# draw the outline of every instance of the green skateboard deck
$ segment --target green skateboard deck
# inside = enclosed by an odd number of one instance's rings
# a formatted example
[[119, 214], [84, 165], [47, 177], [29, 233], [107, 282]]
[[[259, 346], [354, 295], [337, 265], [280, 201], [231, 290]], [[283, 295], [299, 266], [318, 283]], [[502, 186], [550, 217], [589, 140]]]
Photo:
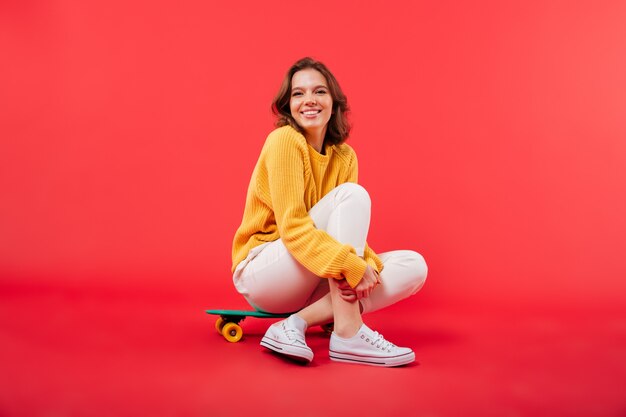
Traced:
[[227, 310], [214, 309], [210, 310], [205, 310], [207, 314], [219, 316], [215, 323], [215, 328], [227, 341], [235, 343], [239, 341], [243, 336], [243, 330], [239, 323], [247, 317], [264, 318], [285, 318], [291, 315], [292, 313], [275, 314], [250, 310]]
[[246, 317], [269, 318], [282, 318], [287, 317], [293, 313], [277, 314], [257, 311], [249, 310], [221, 310], [215, 309], [213, 310], [206, 310], [206, 313], [213, 315], [219, 315], [223, 317], [238, 318], [241, 320], [245, 319]]

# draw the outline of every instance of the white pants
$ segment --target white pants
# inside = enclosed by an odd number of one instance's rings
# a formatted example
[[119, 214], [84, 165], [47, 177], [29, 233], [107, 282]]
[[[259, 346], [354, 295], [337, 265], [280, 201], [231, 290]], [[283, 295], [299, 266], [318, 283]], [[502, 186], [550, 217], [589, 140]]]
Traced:
[[[300, 264], [291, 256], [281, 239], [271, 242], [265, 243], [250, 250], [249, 254], [235, 269], [233, 279], [236, 288], [255, 309], [274, 313], [285, 313], [298, 311], [321, 298], [329, 292], [328, 279], [318, 277]], [[344, 183], [334, 189], [321, 199], [309, 212], [317, 228], [324, 230], [341, 243], [349, 244], [355, 248], [359, 256], [363, 256], [364, 249], [370, 221], [370, 199], [366, 190], [360, 185], [353, 183]], [[364, 313], [378, 310], [395, 303], [416, 293], [424, 284], [427, 274], [427, 266], [422, 255], [406, 249], [378, 254], [384, 266], [381, 276], [382, 285], [376, 286], [369, 297], [360, 300]]]

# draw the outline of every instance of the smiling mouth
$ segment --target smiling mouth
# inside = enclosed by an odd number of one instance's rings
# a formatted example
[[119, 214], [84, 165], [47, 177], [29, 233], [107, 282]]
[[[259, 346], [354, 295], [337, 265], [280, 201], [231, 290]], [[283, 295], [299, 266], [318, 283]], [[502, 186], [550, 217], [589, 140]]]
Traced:
[[314, 116], [320, 113], [322, 111], [320, 110], [307, 110], [300, 113], [304, 115], [305, 116]]

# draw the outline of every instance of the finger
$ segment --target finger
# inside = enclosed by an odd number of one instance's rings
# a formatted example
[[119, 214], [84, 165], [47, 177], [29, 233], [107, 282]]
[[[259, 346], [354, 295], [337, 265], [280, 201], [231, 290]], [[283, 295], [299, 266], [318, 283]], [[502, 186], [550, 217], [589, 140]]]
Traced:
[[351, 296], [355, 296], [355, 293], [352, 291], [343, 291], [342, 290], [341, 295], [345, 297]]
[[354, 294], [345, 295], [341, 294], [340, 297], [346, 301], [350, 302], [354, 302], [356, 299], [356, 295]]
[[352, 289], [352, 287], [346, 282], [344, 283], [340, 283], [338, 286], [338, 288], [343, 289]]
[[340, 294], [340, 296], [343, 300], [348, 301], [352, 301], [351, 298], [353, 297], [344, 294]]
[[354, 294], [356, 293], [355, 289], [349, 287], [347, 288], [341, 288], [339, 289], [340, 293], [345, 294]]
[[348, 282], [345, 279], [338, 282], [338, 287], [343, 288], [352, 288]]

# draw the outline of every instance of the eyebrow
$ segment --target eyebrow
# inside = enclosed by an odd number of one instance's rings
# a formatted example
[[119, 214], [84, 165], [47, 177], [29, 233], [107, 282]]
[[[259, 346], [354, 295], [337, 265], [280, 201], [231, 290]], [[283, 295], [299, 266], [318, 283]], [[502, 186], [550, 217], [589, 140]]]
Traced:
[[[323, 88], [328, 89], [329, 87], [325, 85], [318, 85], [312, 88], [314, 89]], [[292, 91], [300, 89], [301, 90], [306, 89], [303, 87], [297, 86], [292, 88]]]

